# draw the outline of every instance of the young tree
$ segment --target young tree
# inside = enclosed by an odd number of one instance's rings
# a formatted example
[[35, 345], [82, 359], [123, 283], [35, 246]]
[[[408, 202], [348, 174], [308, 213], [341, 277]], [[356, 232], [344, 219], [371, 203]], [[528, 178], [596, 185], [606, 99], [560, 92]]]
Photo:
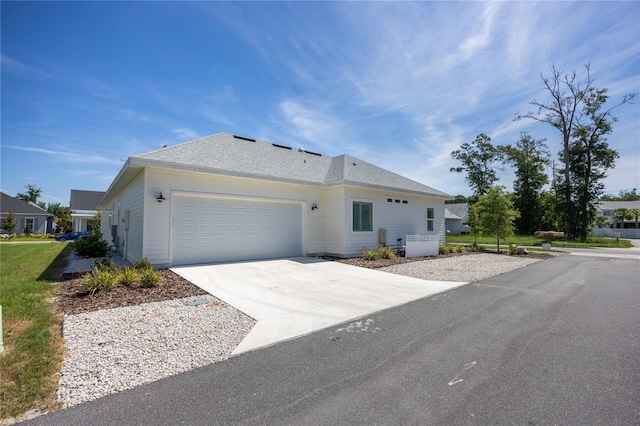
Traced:
[[514, 165], [516, 178], [513, 184], [514, 190], [514, 206], [520, 213], [520, 217], [516, 221], [516, 226], [518, 233], [531, 235], [536, 231], [541, 229], [542, 221], [542, 207], [540, 198], [542, 189], [548, 182], [548, 177], [545, 170], [550, 158], [544, 139], [534, 140], [524, 131], [515, 146], [508, 145], [504, 147], [506, 162]]
[[502, 150], [492, 144], [490, 136], [480, 133], [473, 142], [461, 144], [460, 149], [452, 152], [451, 156], [461, 162], [463, 166], [457, 167], [452, 167], [450, 171], [459, 173], [466, 172], [467, 176], [466, 178], [475, 196], [483, 195], [498, 179], [496, 172], [497, 167], [494, 165], [503, 161], [504, 155]]
[[500, 238], [512, 235], [514, 230], [514, 220], [518, 218], [520, 214], [513, 207], [513, 203], [510, 196], [504, 191], [504, 187], [500, 186], [495, 186], [488, 189], [486, 194], [480, 196], [478, 202], [473, 205], [483, 234], [488, 235], [495, 235], [497, 242], [497, 250], [500, 251]]
[[619, 228], [623, 228], [624, 226], [624, 221], [629, 215], [628, 209], [624, 208], [619, 208], [612, 211], [612, 217], [614, 220], [619, 222], [617, 227]]
[[[610, 127], [612, 122], [616, 121], [612, 114], [613, 109], [623, 104], [632, 102], [636, 94], [626, 94], [619, 103], [606, 110], [602, 110], [608, 97], [606, 93], [607, 89], [598, 89], [594, 87], [594, 81], [590, 74], [590, 65], [586, 64], [586, 77], [582, 80], [577, 79], [576, 72], [565, 75], [553, 65], [551, 78], [546, 78], [541, 74], [544, 88], [550, 97], [549, 101], [539, 101], [535, 99], [529, 103], [537, 108], [537, 112], [529, 112], [517, 115], [515, 120], [526, 119], [531, 119], [538, 122], [546, 123], [557, 129], [562, 137], [562, 148], [560, 156], [564, 164], [558, 195], [562, 198], [560, 205], [564, 208], [564, 228], [568, 238], [574, 238], [572, 221], [582, 217], [589, 217], [584, 212], [575, 214], [573, 210], [589, 207], [590, 203], [575, 206], [572, 196], [573, 189], [571, 172], [572, 150], [571, 139], [576, 136], [576, 128], [583, 126], [589, 126], [592, 132], [598, 133], [603, 128]], [[590, 202], [595, 204], [595, 199]]]
[[633, 217], [635, 224], [635, 228], [637, 229], [639, 224], [640, 210], [639, 208], [631, 208], [633, 209], [629, 209], [629, 215]]
[[597, 216], [595, 220], [595, 224], [600, 228], [602, 228], [606, 227], [610, 225], [610, 221], [604, 216]]
[[46, 210], [54, 216], [55, 216], [54, 222], [56, 230], [56, 232], [68, 233], [72, 231], [72, 225], [70, 207], [63, 206], [59, 203], [49, 203]]
[[0, 220], [0, 228], [1, 228], [6, 231], [10, 234], [12, 234], [16, 227], [16, 225], [14, 213], [10, 212], [7, 215]]
[[42, 192], [42, 190], [34, 185], [29, 184], [24, 187], [28, 190], [24, 193], [17, 193], [16, 198], [20, 199], [26, 202], [30, 202], [36, 204], [37, 204], [39, 198]]

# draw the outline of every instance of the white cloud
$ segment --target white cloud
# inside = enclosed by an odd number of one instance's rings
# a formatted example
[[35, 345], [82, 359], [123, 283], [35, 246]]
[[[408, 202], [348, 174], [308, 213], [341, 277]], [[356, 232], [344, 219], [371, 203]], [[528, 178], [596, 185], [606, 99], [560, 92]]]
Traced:
[[69, 151], [45, 149], [45, 148], [28, 147], [11, 145], [3, 145], [3, 148], [6, 148], [36, 153], [57, 157], [59, 160], [71, 163], [82, 163], [86, 165], [93, 164], [120, 164], [119, 161], [113, 160], [97, 155], [88, 155]]

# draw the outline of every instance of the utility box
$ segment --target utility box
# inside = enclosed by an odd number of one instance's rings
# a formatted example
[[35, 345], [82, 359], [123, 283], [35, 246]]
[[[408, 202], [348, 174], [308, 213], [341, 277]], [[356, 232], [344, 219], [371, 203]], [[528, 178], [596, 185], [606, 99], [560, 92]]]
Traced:
[[387, 237], [386, 229], [384, 228], [379, 228], [378, 233], [378, 243], [384, 246], [386, 245]]

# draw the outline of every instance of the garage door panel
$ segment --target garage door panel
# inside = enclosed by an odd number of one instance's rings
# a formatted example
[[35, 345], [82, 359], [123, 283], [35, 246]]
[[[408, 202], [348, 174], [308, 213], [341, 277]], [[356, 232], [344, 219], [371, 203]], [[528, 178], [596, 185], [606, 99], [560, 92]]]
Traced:
[[173, 265], [281, 257], [298, 256], [302, 255], [302, 208], [301, 204], [221, 199], [216, 198], [176, 197], [176, 206], [174, 210]]

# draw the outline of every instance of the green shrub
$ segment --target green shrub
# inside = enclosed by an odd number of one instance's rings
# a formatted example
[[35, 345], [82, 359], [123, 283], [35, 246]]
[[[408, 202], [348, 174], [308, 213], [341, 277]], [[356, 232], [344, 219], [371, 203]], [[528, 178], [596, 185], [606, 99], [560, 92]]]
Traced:
[[116, 274], [116, 278], [119, 285], [123, 285], [128, 286], [136, 282], [138, 279], [139, 274], [137, 270], [136, 270], [127, 266], [122, 269], [118, 270]]
[[100, 236], [92, 235], [88, 237], [83, 239], [79, 239], [74, 242], [74, 250], [76, 254], [81, 257], [102, 257], [106, 255], [108, 251], [108, 245], [106, 241], [100, 241]]
[[81, 281], [82, 285], [90, 289], [92, 296], [97, 291], [108, 291], [118, 286], [118, 281], [112, 271], [108, 269], [102, 269], [94, 268], [91, 272], [84, 275]]
[[392, 248], [388, 247], [381, 247], [377, 249], [378, 255], [378, 256], [383, 259], [391, 259], [395, 257], [395, 253], [394, 253]]
[[134, 262], [133, 268], [137, 270], [140, 270], [153, 269], [152, 266], [146, 257], [142, 259], [142, 260]]
[[509, 252], [509, 255], [513, 255], [512, 256], [517, 254], [517, 246], [513, 244], [510, 244], [508, 248]]
[[159, 273], [150, 268], [146, 269], [140, 269], [138, 276], [139, 282], [141, 287], [147, 288], [149, 287], [153, 287], [157, 285], [161, 277]]
[[456, 249], [454, 246], [450, 245], [440, 245], [439, 248], [439, 254], [446, 254], [454, 252]]
[[116, 267], [115, 263], [111, 261], [110, 257], [103, 257], [105, 258], [96, 259], [94, 262], [94, 267], [100, 269], [107, 269], [113, 271], [115, 271]]
[[486, 251], [486, 247], [475, 243], [473, 243], [470, 248], [472, 252], [484, 252]]
[[378, 259], [379, 256], [377, 251], [375, 250], [370, 249], [366, 249], [363, 251], [362, 258], [365, 260], [374, 260]]

